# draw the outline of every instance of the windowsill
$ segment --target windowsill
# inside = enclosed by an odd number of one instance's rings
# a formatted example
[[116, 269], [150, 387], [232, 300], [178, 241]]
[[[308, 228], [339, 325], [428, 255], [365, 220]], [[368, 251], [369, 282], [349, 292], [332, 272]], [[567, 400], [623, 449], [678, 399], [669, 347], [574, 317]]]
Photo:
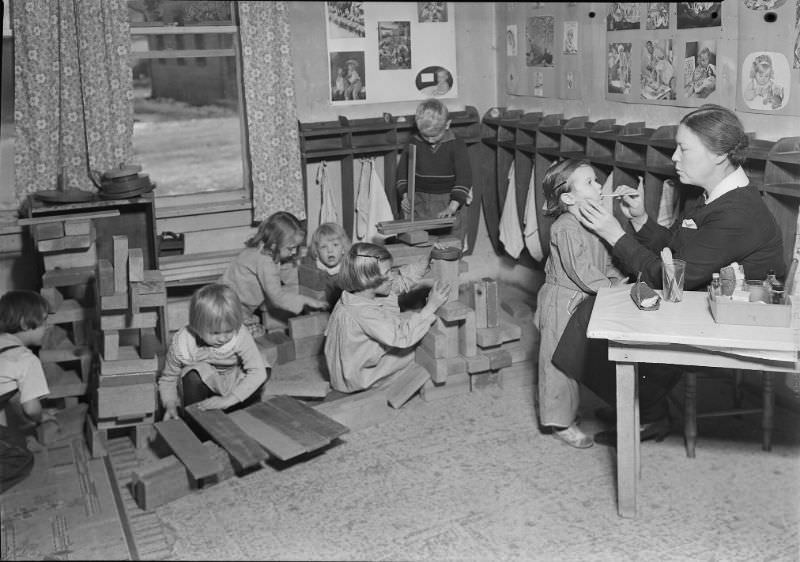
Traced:
[[[201, 194], [191, 197], [181, 196], [157, 198], [155, 202], [156, 208], [156, 219], [192, 216], [219, 213], [231, 211], [237, 211], [252, 210], [252, 203], [249, 198], [246, 199], [240, 196], [233, 196], [229, 193], [220, 193], [218, 194]], [[190, 200], [194, 203], [186, 204]], [[204, 201], [198, 202], [198, 198]]]

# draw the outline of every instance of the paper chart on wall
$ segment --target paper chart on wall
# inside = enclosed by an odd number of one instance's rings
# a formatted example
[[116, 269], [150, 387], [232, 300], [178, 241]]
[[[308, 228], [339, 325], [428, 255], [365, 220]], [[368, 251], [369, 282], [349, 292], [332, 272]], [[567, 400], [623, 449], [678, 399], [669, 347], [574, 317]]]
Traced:
[[325, 3], [328, 68], [328, 79], [331, 105], [347, 105], [424, 99], [429, 97], [454, 98], [458, 96], [458, 73], [456, 67], [454, 2], [352, 2], [330, 1]]

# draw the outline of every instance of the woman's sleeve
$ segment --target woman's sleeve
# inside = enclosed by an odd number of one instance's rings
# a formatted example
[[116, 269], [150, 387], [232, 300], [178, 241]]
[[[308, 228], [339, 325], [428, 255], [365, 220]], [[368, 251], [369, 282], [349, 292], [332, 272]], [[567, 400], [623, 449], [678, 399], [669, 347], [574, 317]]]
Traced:
[[266, 299], [271, 306], [297, 314], [301, 313], [305, 304], [305, 299], [298, 293], [293, 293], [283, 288], [280, 276], [280, 269], [279, 265], [272, 262], [270, 258], [266, 257], [266, 259], [261, 260], [257, 267], [257, 276], [261, 287]]
[[239, 355], [244, 376], [234, 388], [231, 392], [241, 402], [245, 400], [249, 397], [266, 381], [267, 377], [265, 362], [257, 347], [253, 338], [247, 328], [241, 327], [236, 337], [238, 338], [237, 353]]
[[433, 313], [427, 314], [416, 312], [409, 314], [402, 314], [365, 306], [360, 312], [356, 320], [363, 331], [371, 338], [386, 346], [398, 348], [408, 348], [418, 343], [429, 330], [436, 317]]
[[680, 219], [669, 229], [658, 225], [652, 218], [648, 218], [647, 223], [634, 235], [627, 233], [622, 236], [613, 247], [613, 254], [621, 263], [626, 271], [632, 274], [642, 273], [642, 280], [648, 283], [651, 287], [660, 288], [662, 284], [660, 251], [668, 245], [673, 236], [673, 232], [680, 226]]
[[567, 275], [583, 292], [592, 294], [596, 293], [599, 288], [611, 286], [611, 282], [604, 272], [596, 266], [588, 249], [582, 241], [572, 234], [570, 230], [561, 229], [556, 233], [553, 241], [559, 249], [558, 253], [562, 267]]

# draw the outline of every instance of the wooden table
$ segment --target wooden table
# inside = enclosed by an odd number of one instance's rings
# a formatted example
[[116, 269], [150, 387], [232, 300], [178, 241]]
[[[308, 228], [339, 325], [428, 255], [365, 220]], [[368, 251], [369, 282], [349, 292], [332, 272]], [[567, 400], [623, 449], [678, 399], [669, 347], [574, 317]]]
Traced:
[[635, 517], [637, 510], [637, 489], [640, 471], [638, 380], [637, 373], [638, 363], [657, 363], [785, 372], [797, 371], [800, 336], [798, 329], [716, 324], [709, 309], [706, 292], [685, 291], [681, 303], [662, 302], [658, 311], [640, 311], [630, 298], [630, 286], [614, 287], [599, 290], [587, 331], [588, 338], [608, 339], [608, 359], [616, 362], [618, 513], [624, 517]]

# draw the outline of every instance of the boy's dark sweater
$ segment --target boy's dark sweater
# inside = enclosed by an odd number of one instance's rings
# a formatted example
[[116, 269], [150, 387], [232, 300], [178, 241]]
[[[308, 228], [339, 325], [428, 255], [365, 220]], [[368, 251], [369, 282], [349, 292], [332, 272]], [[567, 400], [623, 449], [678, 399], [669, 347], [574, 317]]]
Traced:
[[[452, 131], [448, 130], [442, 140], [433, 146], [415, 134], [408, 143], [416, 146], [416, 158], [415, 191], [422, 193], [450, 194], [450, 198], [465, 206], [472, 183], [472, 173], [466, 146], [463, 140], [455, 136]], [[408, 148], [403, 152], [398, 166], [396, 187], [400, 194], [406, 193], [408, 188]]]
[[[702, 290], [709, 282], [713, 273], [735, 261], [743, 266], [747, 279], [764, 279], [771, 268], [781, 279], [785, 273], [782, 236], [774, 218], [762, 200], [756, 188], [749, 186], [736, 188], [705, 205], [701, 199], [697, 205], [688, 210], [669, 228], [662, 227], [651, 219], [635, 234], [625, 234], [614, 246], [612, 254], [622, 262], [624, 270], [633, 273], [642, 271], [642, 279], [652, 287], [660, 288], [662, 283], [660, 250], [669, 245], [674, 257], [687, 261], [684, 284], [686, 290]], [[692, 221], [697, 228], [687, 228], [688, 221]]]

